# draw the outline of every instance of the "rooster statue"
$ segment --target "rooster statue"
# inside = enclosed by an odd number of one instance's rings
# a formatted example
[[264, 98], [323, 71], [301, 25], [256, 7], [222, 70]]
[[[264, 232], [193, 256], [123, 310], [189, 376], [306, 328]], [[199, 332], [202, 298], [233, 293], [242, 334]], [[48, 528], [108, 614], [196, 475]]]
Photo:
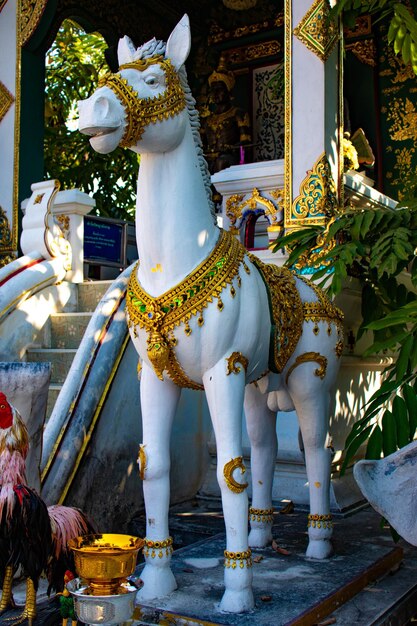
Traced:
[[57, 505], [47, 507], [39, 495], [27, 485], [25, 461], [29, 450], [29, 439], [27, 429], [16, 408], [9, 404], [5, 395], [0, 392], [0, 584], [2, 588], [2, 596], [0, 602], [0, 614], [9, 608], [15, 608], [12, 592], [12, 579], [19, 567], [26, 580], [26, 600], [23, 612], [13, 623], [20, 625], [26, 618], [31, 626], [36, 615], [36, 594], [40, 575], [45, 572], [49, 582], [48, 593], [53, 589], [59, 592], [64, 588], [64, 575], [67, 570], [73, 570], [72, 554], [67, 548], [68, 539], [95, 531], [91, 523], [82, 512], [74, 508]]

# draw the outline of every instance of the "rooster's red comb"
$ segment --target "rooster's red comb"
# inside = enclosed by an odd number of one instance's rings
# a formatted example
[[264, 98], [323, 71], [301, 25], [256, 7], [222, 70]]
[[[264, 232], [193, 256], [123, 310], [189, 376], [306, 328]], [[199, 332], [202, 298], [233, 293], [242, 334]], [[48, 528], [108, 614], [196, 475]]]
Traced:
[[11, 405], [8, 402], [6, 397], [4, 393], [0, 392], [0, 428], [5, 429], [11, 427], [13, 422], [13, 413]]

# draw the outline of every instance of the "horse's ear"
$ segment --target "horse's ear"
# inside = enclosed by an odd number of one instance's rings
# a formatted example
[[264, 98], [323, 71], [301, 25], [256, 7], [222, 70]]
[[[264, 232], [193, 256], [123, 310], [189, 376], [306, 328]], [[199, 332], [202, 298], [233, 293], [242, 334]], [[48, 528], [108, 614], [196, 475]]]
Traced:
[[119, 66], [127, 63], [131, 63], [134, 59], [134, 54], [136, 51], [134, 44], [128, 36], [125, 36], [119, 40], [118, 49], [118, 56]]
[[170, 59], [174, 67], [178, 70], [183, 65], [189, 54], [191, 46], [191, 40], [190, 25], [188, 16], [186, 13], [181, 19], [172, 32], [167, 42], [165, 56]]

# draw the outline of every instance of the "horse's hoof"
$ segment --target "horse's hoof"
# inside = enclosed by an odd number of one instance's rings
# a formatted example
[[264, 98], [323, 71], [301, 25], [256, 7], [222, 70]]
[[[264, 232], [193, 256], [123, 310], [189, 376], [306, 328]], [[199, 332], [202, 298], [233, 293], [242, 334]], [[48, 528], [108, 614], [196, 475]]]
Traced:
[[163, 597], [168, 595], [177, 589], [177, 584], [174, 576], [170, 568], [166, 568], [154, 567], [146, 565], [140, 575], [143, 585], [136, 595], [137, 602]]
[[333, 553], [333, 548], [332, 544], [330, 540], [318, 540], [310, 539], [308, 547], [306, 553], [307, 558], [321, 559], [325, 559], [330, 557]]
[[240, 590], [226, 590], [223, 596], [219, 607], [221, 611], [232, 613], [240, 613], [249, 611], [255, 607], [254, 598], [251, 588]]
[[273, 539], [271, 527], [263, 529], [257, 528], [251, 528], [248, 538], [248, 543], [249, 547], [254, 548], [263, 548], [271, 544]]

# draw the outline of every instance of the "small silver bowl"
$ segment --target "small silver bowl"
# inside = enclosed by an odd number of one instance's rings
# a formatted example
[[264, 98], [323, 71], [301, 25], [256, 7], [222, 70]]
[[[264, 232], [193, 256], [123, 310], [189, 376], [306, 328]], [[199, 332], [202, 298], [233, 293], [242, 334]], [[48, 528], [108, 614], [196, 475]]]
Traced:
[[139, 581], [135, 581], [135, 586], [128, 581], [121, 584], [119, 588], [119, 593], [112, 595], [99, 596], [95, 595], [90, 595], [88, 584], [84, 579], [76, 578], [67, 583], [67, 588], [74, 600], [74, 608], [78, 619], [86, 624], [117, 624], [125, 622], [131, 619], [134, 611], [136, 594], [141, 585]]

